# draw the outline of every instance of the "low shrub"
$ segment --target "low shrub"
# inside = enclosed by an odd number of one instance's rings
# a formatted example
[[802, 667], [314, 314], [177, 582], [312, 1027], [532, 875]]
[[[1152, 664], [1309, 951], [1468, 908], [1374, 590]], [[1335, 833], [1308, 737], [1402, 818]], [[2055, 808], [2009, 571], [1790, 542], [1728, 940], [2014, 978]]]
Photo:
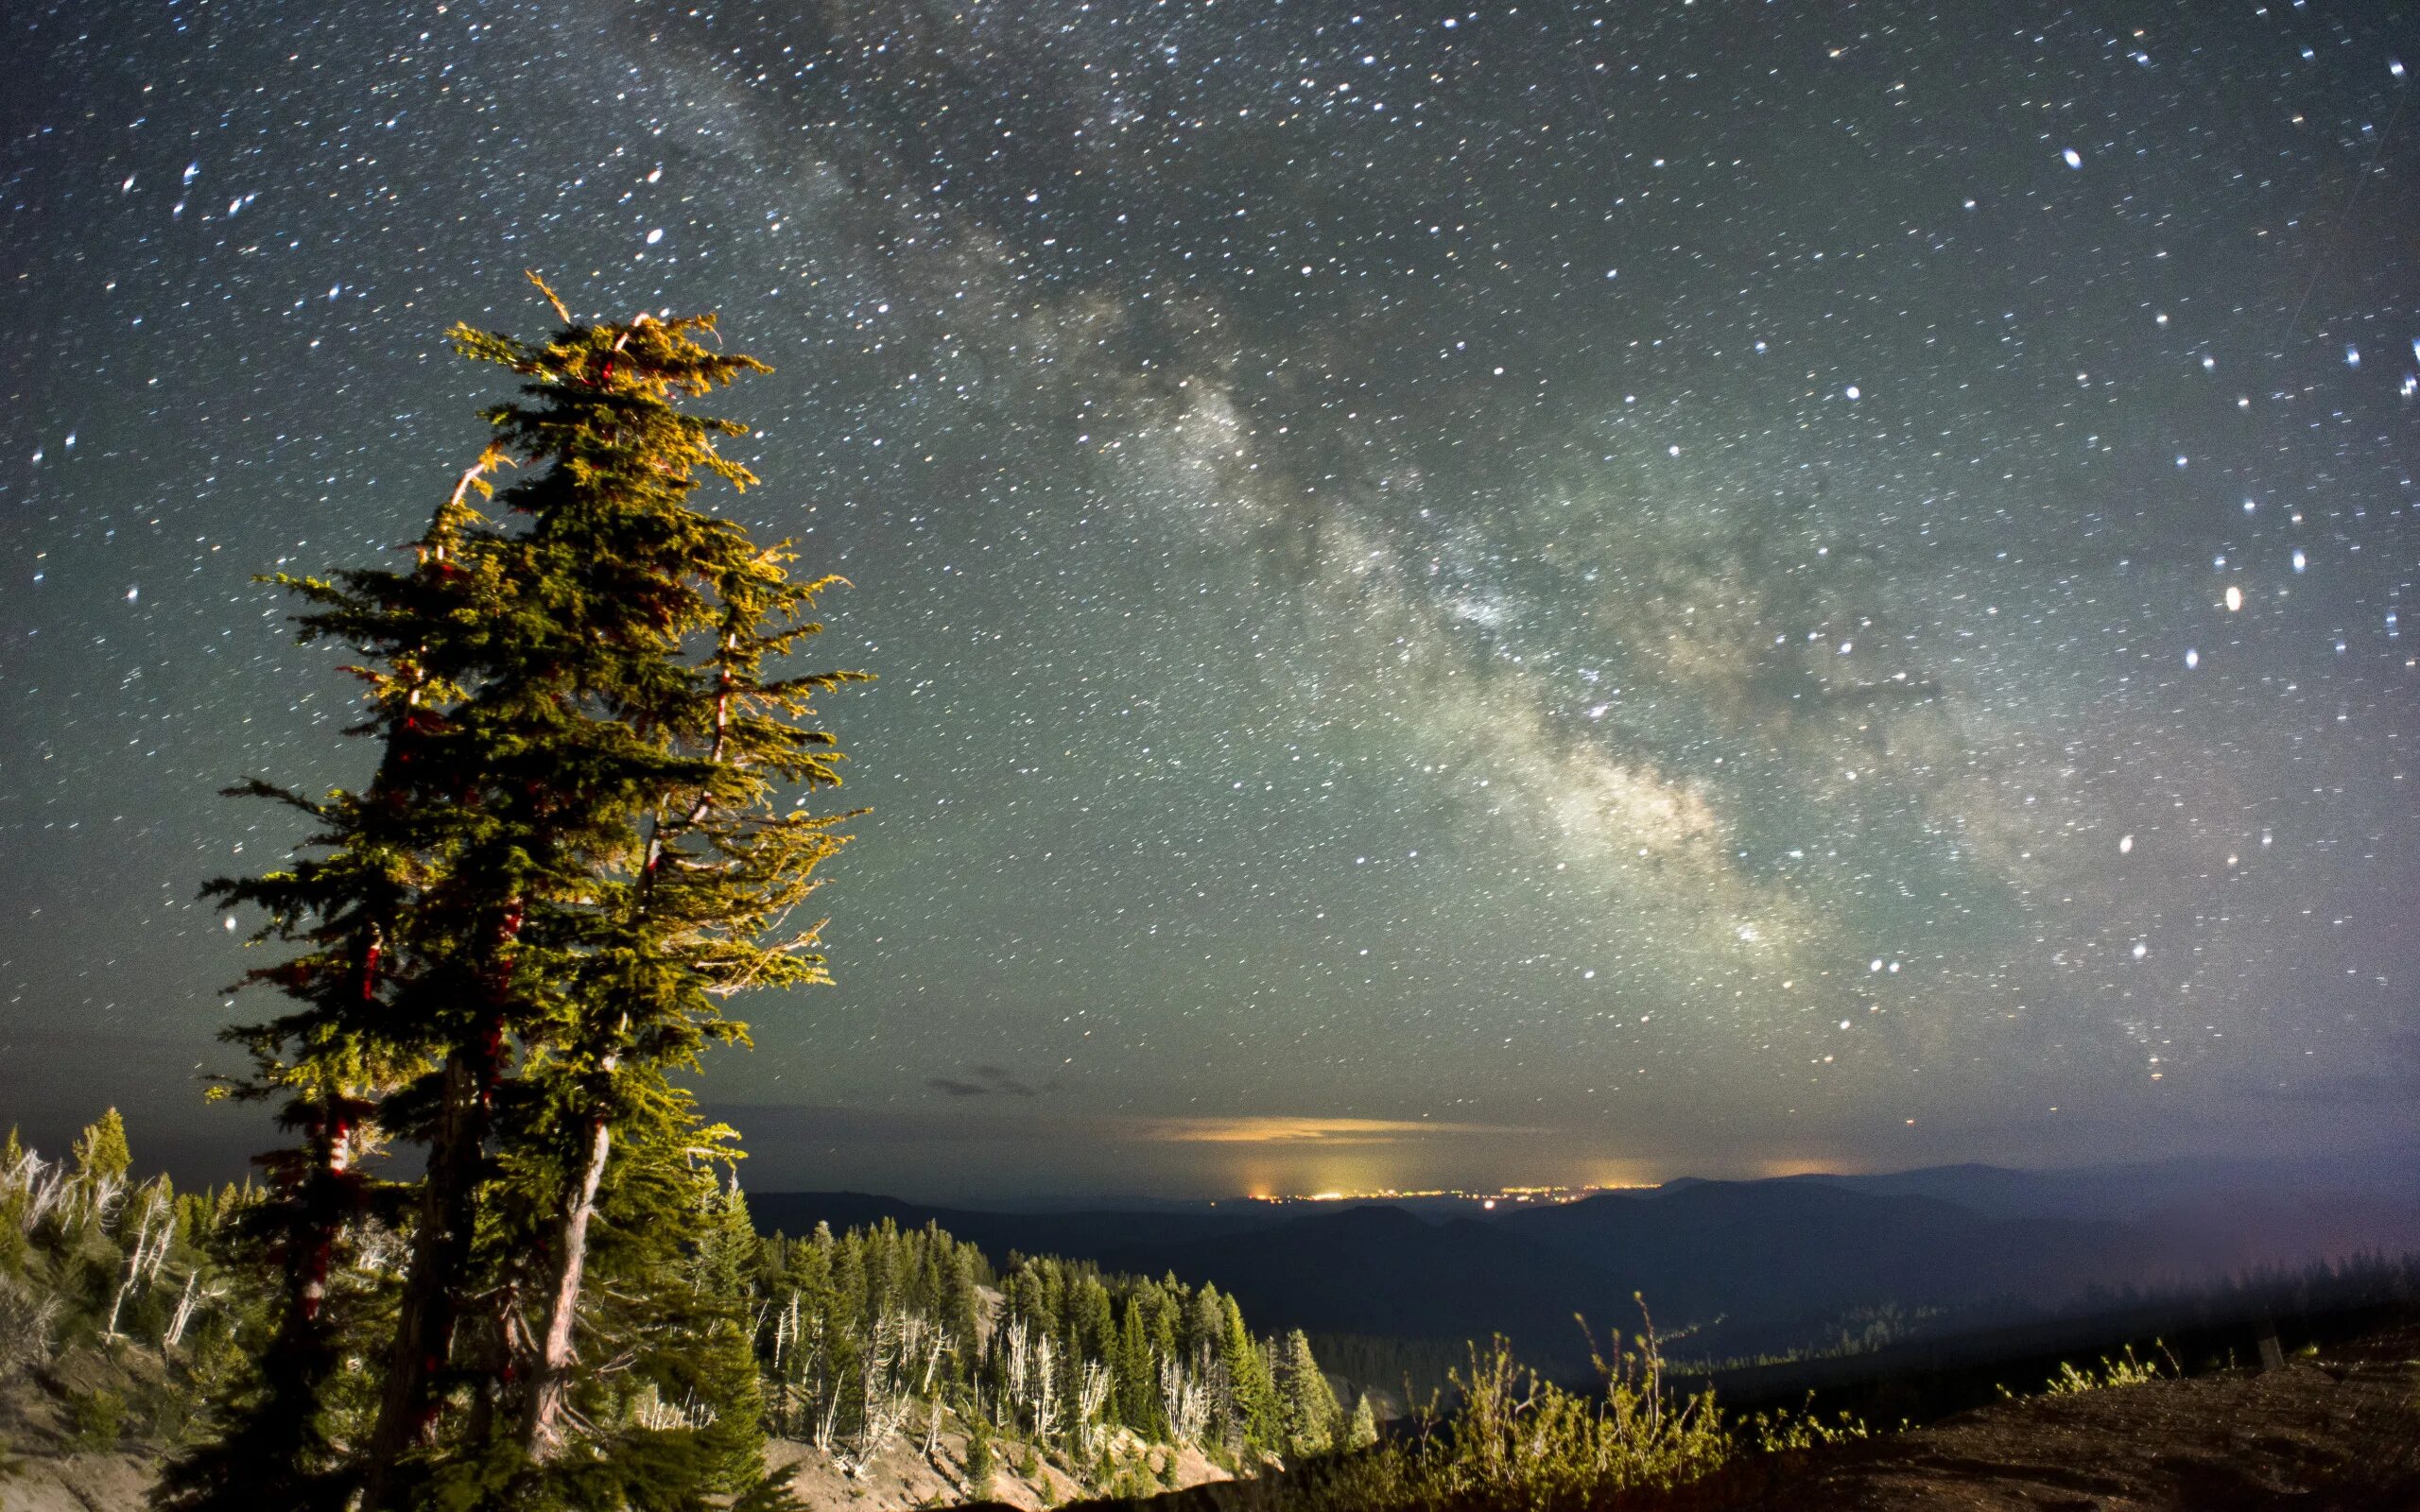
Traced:
[[127, 1413], [126, 1400], [120, 1393], [103, 1388], [71, 1395], [67, 1401], [70, 1427], [69, 1447], [81, 1452], [105, 1452], [117, 1448], [125, 1431]]

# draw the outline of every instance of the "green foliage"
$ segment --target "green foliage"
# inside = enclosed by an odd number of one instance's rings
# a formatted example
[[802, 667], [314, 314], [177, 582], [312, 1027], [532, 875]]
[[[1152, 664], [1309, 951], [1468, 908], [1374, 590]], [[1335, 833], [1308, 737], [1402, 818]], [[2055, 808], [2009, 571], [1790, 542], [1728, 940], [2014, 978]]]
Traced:
[[1265, 1512], [1461, 1512], [1474, 1508], [1582, 1512], [1631, 1492], [1654, 1492], [1699, 1480], [1742, 1452], [1861, 1435], [1862, 1429], [1783, 1416], [1751, 1420], [1744, 1435], [1723, 1422], [1710, 1393], [1680, 1397], [1666, 1387], [1661, 1352], [1651, 1329], [1595, 1356], [1601, 1385], [1593, 1394], [1567, 1390], [1519, 1366], [1501, 1338], [1483, 1350], [1473, 1346], [1452, 1378], [1458, 1404], [1446, 1419], [1424, 1414], [1411, 1435], [1383, 1440], [1365, 1396], [1344, 1431], [1345, 1452], [1311, 1461], [1268, 1486], [1257, 1500]]
[[[1229, 1298], [1176, 1280], [1104, 1274], [1091, 1264], [1021, 1255], [1006, 1274], [936, 1226], [758, 1236], [717, 1131], [670, 1118], [615, 1143], [614, 1178], [602, 1184], [580, 1313], [583, 1346], [614, 1367], [578, 1375], [567, 1399], [581, 1429], [555, 1456], [533, 1456], [510, 1431], [510, 1398], [458, 1387], [449, 1432], [401, 1457], [381, 1491], [389, 1506], [464, 1509], [691, 1507], [720, 1495], [777, 1505], [784, 1492], [761, 1484], [768, 1433], [810, 1441], [845, 1468], [896, 1439], [942, 1432], [932, 1414], [955, 1415], [977, 1485], [1016, 1459], [1039, 1485], [1046, 1452], [1086, 1495], [1173, 1480], [1181, 1440], [1235, 1464], [1225, 1435], [1251, 1417], [1220, 1364], [1231, 1349], [1253, 1362], [1280, 1407], [1306, 1422], [1334, 1408], [1307, 1338], [1259, 1339]], [[368, 1440], [381, 1409], [380, 1337], [394, 1317], [396, 1233], [371, 1215], [342, 1225], [320, 1292], [328, 1335], [359, 1351], [295, 1399], [311, 1404], [300, 1422], [278, 1413], [277, 1342], [291, 1316], [291, 1277], [278, 1246], [294, 1232], [279, 1190], [247, 1186], [186, 1193], [119, 1172], [114, 1197], [95, 1215], [74, 1160], [46, 1160], [21, 1147], [0, 1172], [0, 1205], [41, 1209], [16, 1273], [0, 1273], [0, 1367], [37, 1371], [59, 1346], [156, 1360], [85, 1410], [116, 1412], [115, 1439], [171, 1450], [161, 1498], [167, 1508], [343, 1507], [360, 1489], [342, 1448]], [[501, 1158], [470, 1260], [475, 1275], [519, 1276], [512, 1251], [538, 1242], [505, 1193], [544, 1190], [519, 1151]], [[473, 1313], [459, 1359], [494, 1347], [499, 1317]], [[1012, 1339], [1029, 1353], [1021, 1383], [1010, 1380]], [[1302, 1435], [1252, 1451], [1312, 1453]]]
[[179, 1195], [164, 1177], [136, 1182], [123, 1124], [112, 1111], [85, 1128], [65, 1159], [45, 1159], [12, 1133], [0, 1146], [0, 1230], [12, 1239], [0, 1270], [0, 1383], [30, 1376], [60, 1396], [65, 1409], [60, 1448], [147, 1450], [182, 1439], [194, 1427], [194, 1403], [231, 1368], [248, 1376], [258, 1373], [250, 1349], [233, 1344], [253, 1310], [251, 1293], [220, 1250], [215, 1215], [240, 1213], [246, 1200], [240, 1189]]
[[75, 1141], [72, 1152], [77, 1163], [77, 1181], [89, 1192], [122, 1183], [131, 1166], [131, 1155], [121, 1115], [114, 1107], [108, 1108], [99, 1120], [85, 1128]]
[[1449, 1440], [1452, 1449], [1432, 1469], [1448, 1496], [1466, 1495], [1534, 1507], [1578, 1505], [1606, 1491], [1677, 1485], [1719, 1468], [1729, 1448], [1710, 1393], [1676, 1400], [1663, 1390], [1661, 1362], [1651, 1332], [1626, 1352], [1616, 1337], [1611, 1358], [1599, 1357], [1605, 1390], [1593, 1400], [1570, 1393], [1519, 1367], [1501, 1338], [1487, 1351], [1473, 1350], [1469, 1370], [1456, 1377], [1462, 1400]]
[[123, 1394], [106, 1387], [72, 1394], [66, 1402], [70, 1430], [69, 1446], [77, 1450], [91, 1452], [115, 1450], [121, 1444], [127, 1426], [127, 1404]]
[[1378, 1432], [1373, 1404], [1367, 1391], [1357, 1395], [1355, 1407], [1344, 1433], [1340, 1447], [1348, 1452], [1368, 1449], [1378, 1441]]
[[724, 1318], [713, 1325], [700, 1350], [699, 1396], [710, 1417], [697, 1432], [710, 1491], [732, 1493], [747, 1490], [763, 1479], [766, 1443], [765, 1404], [754, 1356], [742, 1326], [735, 1319]]
[[[2131, 1344], [2117, 1357], [2102, 1356], [2097, 1368], [2080, 1368], [2073, 1363], [2063, 1361], [2039, 1394], [2048, 1397], [2070, 1396], [2100, 1390], [2148, 1383], [2164, 1378], [2160, 1362], [2138, 1358]], [[2153, 1340], [2153, 1347], [2168, 1356], [2168, 1374], [2182, 1376], [2182, 1367], [2161, 1340]], [[1995, 1388], [2001, 1400], [2019, 1400], [2021, 1394], [2001, 1383]]]
[[1278, 1452], [1285, 1444], [1284, 1418], [1268, 1360], [1243, 1322], [1240, 1311], [1232, 1297], [1223, 1298], [1224, 1318], [1219, 1356], [1231, 1390], [1230, 1419], [1246, 1452]]
[[1813, 1393], [1809, 1393], [1806, 1404], [1797, 1412], [1784, 1410], [1757, 1414], [1741, 1423], [1736, 1436], [1745, 1445], [1764, 1453], [1795, 1451], [1865, 1439], [1874, 1435], [1863, 1420], [1844, 1410], [1828, 1418], [1819, 1417], [1812, 1409]]
[[989, 1498], [997, 1465], [994, 1431], [987, 1416], [978, 1410], [971, 1413], [966, 1421], [966, 1446], [964, 1467], [973, 1495], [978, 1499]]
[[52, 1352], [53, 1332], [59, 1309], [56, 1298], [38, 1295], [34, 1286], [13, 1275], [0, 1274], [0, 1383], [47, 1362]]
[[1287, 1336], [1280, 1355], [1277, 1384], [1286, 1452], [1298, 1457], [1325, 1453], [1335, 1445], [1344, 1421], [1335, 1393], [1313, 1355], [1308, 1338], [1298, 1329]]

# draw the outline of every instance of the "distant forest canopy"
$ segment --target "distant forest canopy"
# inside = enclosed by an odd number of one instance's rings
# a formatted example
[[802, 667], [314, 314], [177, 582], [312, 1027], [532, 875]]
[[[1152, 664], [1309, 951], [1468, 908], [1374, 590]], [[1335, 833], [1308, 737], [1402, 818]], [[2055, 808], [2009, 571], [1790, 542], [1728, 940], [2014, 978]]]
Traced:
[[[988, 1468], [1036, 1452], [1098, 1491], [1146, 1488], [1147, 1446], [1194, 1446], [1233, 1468], [1367, 1443], [1376, 1432], [1368, 1401], [1347, 1416], [1302, 1333], [1260, 1337], [1216, 1286], [1114, 1275], [1051, 1257], [1011, 1256], [1005, 1271], [936, 1227], [760, 1236], [751, 1228], [743, 1189], [704, 1170], [689, 1190], [699, 1239], [653, 1280], [697, 1320], [624, 1358], [610, 1405], [643, 1437], [683, 1436], [711, 1450], [735, 1486], [750, 1483], [769, 1434], [807, 1443], [844, 1473], [857, 1473], [889, 1445], [907, 1442], [933, 1460], [944, 1431], [969, 1446], [946, 1466], [972, 1496]], [[24, 1147], [13, 1128], [0, 1150], [0, 1386], [79, 1350], [119, 1360], [114, 1385], [68, 1394], [71, 1442], [91, 1450], [136, 1444], [173, 1451], [225, 1428], [197, 1405], [240, 1389], [276, 1324], [283, 1272], [236, 1241], [268, 1199], [256, 1182], [180, 1194], [165, 1176], [138, 1180], [120, 1118], [111, 1109], [58, 1159]], [[357, 1246], [330, 1286], [350, 1296], [393, 1293], [405, 1246], [387, 1232]]]

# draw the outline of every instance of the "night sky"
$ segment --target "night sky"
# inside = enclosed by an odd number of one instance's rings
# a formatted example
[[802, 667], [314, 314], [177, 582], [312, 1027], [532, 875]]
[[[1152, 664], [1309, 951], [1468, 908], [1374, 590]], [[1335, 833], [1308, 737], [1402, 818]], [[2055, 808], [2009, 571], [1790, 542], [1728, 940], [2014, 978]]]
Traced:
[[255, 1126], [199, 1101], [249, 925], [194, 902], [205, 877], [274, 865], [300, 833], [285, 811], [215, 796], [245, 774], [321, 787], [367, 773], [337, 653], [297, 648], [260, 572], [362, 563], [414, 535], [478, 446], [496, 375], [446, 353], [453, 319], [536, 335], [535, 266], [585, 316], [718, 309], [730, 345], [777, 368], [722, 397], [765, 489], [700, 497], [849, 579], [813, 659], [880, 675], [825, 706], [871, 816], [827, 874], [835, 987], [750, 1002], [759, 1048], [717, 1059], [702, 1091], [750, 1135], [752, 1186], [865, 1186], [915, 1195], [1618, 1180], [1979, 1159], [2017, 1164], [2384, 1143], [2420, 1123], [2420, 795], [2415, 547], [2420, 547], [2420, 13], [2396, 0], [1962, 6], [1601, 0], [1472, 9], [1234, 0], [925, 4], [77, 3], [7, 6], [0, 141], [0, 1108], [45, 1139], [117, 1101], [147, 1159], [226, 1164]]

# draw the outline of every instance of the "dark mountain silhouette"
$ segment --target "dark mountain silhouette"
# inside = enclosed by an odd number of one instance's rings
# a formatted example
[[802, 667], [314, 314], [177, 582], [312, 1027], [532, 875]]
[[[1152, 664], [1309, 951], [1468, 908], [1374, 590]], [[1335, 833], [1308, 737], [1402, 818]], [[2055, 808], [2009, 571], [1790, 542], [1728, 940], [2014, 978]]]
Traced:
[[1127, 1245], [1104, 1251], [1099, 1261], [1114, 1269], [1156, 1274], [1166, 1271], [1213, 1283], [1236, 1297], [1248, 1314], [1275, 1326], [1320, 1332], [1481, 1339], [1495, 1332], [1540, 1343], [1550, 1340], [1568, 1356], [1580, 1343], [1572, 1311], [1603, 1290], [1604, 1279], [1588, 1263], [1493, 1224], [1461, 1219], [1434, 1225], [1392, 1206], [1365, 1206], [1316, 1212], [1266, 1228], [1176, 1245]]
[[1305, 1206], [1254, 1203], [1005, 1211], [938, 1208], [860, 1194], [769, 1194], [751, 1197], [759, 1227], [802, 1234], [821, 1219], [838, 1228], [890, 1219], [910, 1227], [931, 1220], [1003, 1261], [1011, 1250], [1092, 1260], [1110, 1269], [1214, 1282], [1266, 1328], [1457, 1341], [1503, 1332], [1543, 1365], [1585, 1366], [1575, 1313], [1599, 1329], [1635, 1326], [1637, 1293], [1668, 1333], [1690, 1332], [1685, 1353], [1735, 1357], [1838, 1342], [1881, 1317], [1955, 1309], [1959, 1327], [2014, 1322], [2097, 1287], [2202, 1285], [2227, 1272], [2362, 1252], [2400, 1253], [2420, 1244], [2420, 1154], [2406, 1148], [2264, 1160], [2184, 1160], [2038, 1172], [1969, 1164], [1870, 1176], [1812, 1175], [1754, 1181], [1684, 1180], [1570, 1203], [1510, 1203], [1493, 1216], [1369, 1203]]
[[1961, 1164], [1873, 1175], [1807, 1175], [1779, 1179], [1789, 1182], [1828, 1185], [1880, 1195], [1921, 1195], [1945, 1200], [1994, 1218], [2049, 1216], [2138, 1221], [2167, 1209], [2194, 1207], [2215, 1197], [2232, 1202], [2251, 1193], [2420, 1211], [2420, 1146], [2409, 1144], [2260, 1159], [2195, 1157], [2048, 1170], [2009, 1169], [1983, 1164]]
[[1811, 1181], [1683, 1182], [1649, 1194], [1611, 1194], [1567, 1205], [1526, 1209], [1492, 1221], [1428, 1222], [1388, 1205], [1193, 1212], [1001, 1213], [931, 1208], [857, 1194], [775, 1194], [751, 1198], [758, 1227], [803, 1233], [820, 1219], [838, 1228], [890, 1219], [908, 1227], [930, 1220], [1002, 1259], [1011, 1249], [1092, 1260], [1108, 1269], [1215, 1282], [1265, 1326], [1333, 1332], [1476, 1340], [1500, 1331], [1544, 1363], [1585, 1362], [1576, 1314], [1600, 1328], [1635, 1324], [1634, 1294], [1643, 1294], [1663, 1328], [1702, 1332], [1699, 1347], [1735, 1354], [1803, 1344], [1852, 1309], [1946, 1307], [1992, 1297], [2052, 1303], [2089, 1285], [2149, 1280], [2177, 1267], [2180, 1259], [2129, 1226], [2054, 1219], [1995, 1220], [1932, 1197], [1874, 1195]]
[[[1519, 1212], [1496, 1225], [1580, 1260], [1603, 1275], [1610, 1297], [1621, 1303], [1637, 1293], [1665, 1322], [1706, 1328], [1723, 1317], [1722, 1342], [1736, 1351], [1768, 1348], [1855, 1308], [1946, 1308], [1989, 1297], [2053, 1304], [2091, 1285], [2147, 1281], [2180, 1264], [2182, 1258], [2143, 1231], [2123, 1225], [2060, 1219], [1995, 1220], [1933, 1197], [1875, 1195], [1816, 1183], [1779, 1181], [1698, 1182], [1646, 1197], [1607, 1196]], [[1603, 1316], [1613, 1322], [1630, 1311], [1624, 1306]]]

